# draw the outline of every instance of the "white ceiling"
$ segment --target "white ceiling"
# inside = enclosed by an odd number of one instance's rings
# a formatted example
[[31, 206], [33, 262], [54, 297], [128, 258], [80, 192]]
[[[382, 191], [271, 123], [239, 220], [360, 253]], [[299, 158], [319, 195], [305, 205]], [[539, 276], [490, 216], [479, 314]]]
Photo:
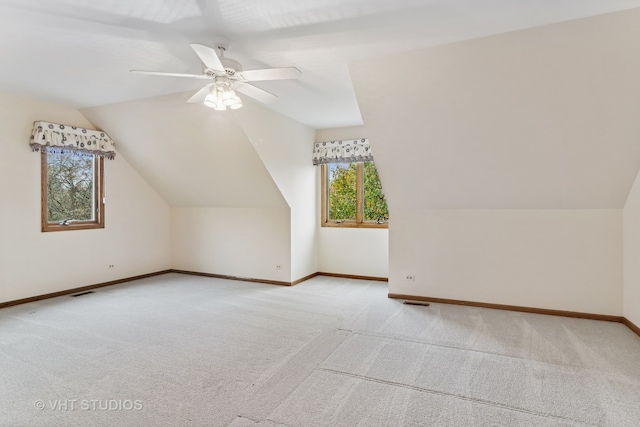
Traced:
[[287, 208], [287, 203], [234, 114], [212, 114], [214, 111], [196, 104], [188, 104], [183, 94], [170, 94], [157, 97], [104, 106], [82, 109], [81, 113], [95, 126], [108, 131], [109, 135], [116, 141], [118, 151], [158, 193], [166, 202], [175, 207], [266, 208]]
[[[259, 86], [279, 96], [279, 100], [269, 108], [317, 129], [357, 125], [363, 123], [347, 68], [349, 62], [499, 33], [636, 7], [640, 7], [639, 0], [274, 0], [0, 0], [0, 90], [28, 95], [82, 108], [200, 89], [203, 81], [129, 74], [128, 69], [140, 69], [197, 74], [202, 66], [188, 44], [199, 43], [211, 46], [222, 40], [231, 43], [227, 55], [241, 62], [245, 69], [286, 66], [297, 66], [303, 73], [300, 81], [261, 82]], [[386, 90], [420, 77], [421, 70], [396, 68], [390, 62], [380, 89]]]

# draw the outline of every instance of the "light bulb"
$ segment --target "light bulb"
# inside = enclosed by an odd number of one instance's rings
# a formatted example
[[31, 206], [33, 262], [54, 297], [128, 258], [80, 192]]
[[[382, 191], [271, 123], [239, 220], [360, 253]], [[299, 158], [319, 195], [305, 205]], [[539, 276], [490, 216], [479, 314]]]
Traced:
[[210, 108], [216, 108], [217, 106], [217, 101], [216, 97], [212, 94], [211, 93], [207, 95], [204, 101], [204, 105]]
[[237, 103], [237, 99], [238, 99], [234, 91], [232, 90], [225, 90], [222, 95], [222, 103], [227, 106], [231, 106]]
[[219, 111], [223, 111], [226, 110], [226, 106], [222, 104], [222, 99], [218, 90], [215, 96], [213, 90], [212, 93], [208, 94], [205, 99], [204, 101], [204, 105], [210, 108], [212, 108]]

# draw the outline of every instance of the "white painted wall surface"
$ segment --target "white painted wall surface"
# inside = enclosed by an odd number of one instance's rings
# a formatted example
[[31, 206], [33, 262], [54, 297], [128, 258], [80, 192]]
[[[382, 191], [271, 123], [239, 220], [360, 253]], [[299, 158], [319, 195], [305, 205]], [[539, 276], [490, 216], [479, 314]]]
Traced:
[[[393, 219], [390, 230], [390, 278], [389, 291], [393, 293], [592, 313], [614, 315], [622, 315], [622, 215], [620, 209], [600, 210], [430, 210], [396, 209], [391, 212]], [[415, 282], [403, 280], [406, 273], [415, 275]]]
[[363, 229], [322, 227], [320, 231], [320, 244], [319, 271], [324, 272], [351, 275], [356, 275], [388, 278], [389, 255], [388, 248], [389, 233], [387, 229]]
[[[290, 249], [290, 221], [288, 208], [172, 208], [172, 256], [174, 269], [259, 279], [291, 282]], [[282, 270], [275, 269], [278, 264], [283, 266]]]
[[[638, 119], [640, 115], [640, 56], [633, 53], [640, 50], [640, 9], [565, 22], [420, 50], [383, 56], [348, 64], [363, 119], [391, 209], [622, 209], [640, 165], [640, 145], [638, 141]], [[396, 69], [419, 70], [420, 78], [393, 87], [394, 107], [389, 108], [388, 91], [380, 90], [381, 82], [387, 82], [389, 63]]]
[[[385, 229], [364, 229], [320, 227], [320, 220], [318, 216], [317, 223], [319, 230], [319, 271], [338, 274], [357, 275], [388, 278], [389, 256], [389, 231]], [[366, 131], [363, 126], [349, 127], [317, 130], [315, 141], [319, 142], [348, 139], [356, 139], [367, 137]], [[318, 213], [320, 208], [320, 171], [317, 167], [317, 187]], [[375, 147], [371, 148], [375, 158]]]
[[624, 316], [636, 325], [640, 327], [640, 173], [636, 178], [628, 197], [623, 212], [624, 244], [624, 287], [623, 291], [624, 299], [624, 305], [623, 310]]
[[318, 199], [315, 194], [316, 182], [316, 169], [312, 164], [312, 144], [316, 132], [308, 127], [248, 100], [246, 100], [242, 109], [234, 111], [235, 116], [290, 208], [291, 224], [291, 257], [290, 261], [292, 281], [300, 279], [318, 271], [318, 235], [317, 231], [318, 215]]
[[[396, 293], [616, 315], [622, 314], [622, 209], [640, 165], [637, 118], [640, 114], [640, 57], [628, 53], [640, 49], [640, 8], [625, 12], [609, 14], [363, 60], [348, 64], [354, 88], [390, 207], [390, 291]], [[397, 108], [389, 108], [379, 82], [386, 80], [386, 64], [420, 71], [420, 79], [394, 89]], [[404, 273], [416, 274], [415, 282], [402, 281]], [[628, 294], [636, 287], [628, 283]]]
[[120, 149], [136, 169], [172, 207], [187, 207], [270, 208], [287, 206], [280, 192], [231, 111], [216, 112], [200, 104], [190, 104], [185, 101], [194, 93], [187, 92], [84, 109], [80, 111], [92, 122], [121, 142]]
[[[170, 247], [170, 208], [118, 152], [114, 161], [105, 160], [106, 224], [104, 229], [41, 233], [40, 228], [40, 167], [40, 154], [31, 152], [28, 142], [33, 122], [39, 120], [89, 127], [90, 123], [75, 109], [16, 95], [0, 94], [0, 130], [2, 149], [0, 160], [0, 302], [14, 300], [163, 270], [171, 268]], [[108, 269], [108, 264], [115, 264], [115, 269]]]
[[322, 129], [317, 129], [316, 134], [315, 141], [318, 142], [333, 141], [337, 140], [354, 139], [366, 138], [367, 136], [366, 130], [364, 126], [353, 126], [349, 127], [334, 128]]
[[[291, 221], [288, 204], [232, 111], [216, 112], [199, 104], [188, 104], [189, 92], [84, 109], [82, 111], [90, 120], [122, 140], [122, 150], [128, 153], [140, 170], [159, 193], [163, 194], [172, 208], [172, 241], [170, 245], [173, 268], [192, 271], [260, 279], [291, 281], [291, 259], [289, 245], [282, 247], [283, 239], [291, 239]], [[282, 270], [275, 270], [275, 264], [282, 264]], [[238, 213], [235, 219], [230, 212]]]

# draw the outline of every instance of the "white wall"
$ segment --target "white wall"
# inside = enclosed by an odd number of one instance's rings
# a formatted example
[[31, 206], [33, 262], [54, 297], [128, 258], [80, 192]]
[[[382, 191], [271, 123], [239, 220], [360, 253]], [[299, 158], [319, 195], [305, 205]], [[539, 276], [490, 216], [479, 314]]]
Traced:
[[[640, 165], [637, 118], [640, 114], [640, 56], [632, 54], [640, 49], [640, 9], [636, 9], [358, 61], [348, 67], [390, 208], [390, 291], [396, 293], [616, 315], [622, 314], [622, 209]], [[390, 64], [399, 69], [420, 70], [420, 78], [394, 88], [397, 108], [389, 108], [379, 82], [387, 80], [386, 66]], [[408, 284], [402, 278], [405, 273], [416, 274], [416, 281]], [[628, 283], [628, 293], [636, 289]]]
[[[170, 249], [170, 208], [147, 184], [119, 152], [113, 161], [105, 160], [105, 184], [106, 200], [104, 229], [41, 233], [40, 228], [40, 154], [31, 152], [28, 143], [33, 121], [42, 120], [91, 128], [90, 123], [75, 109], [10, 94], [0, 94], [0, 130], [2, 149], [0, 160], [0, 264], [0, 302], [14, 300], [163, 270], [171, 268]], [[108, 264], [115, 264], [115, 269], [108, 269]]]
[[321, 227], [320, 237], [319, 271], [338, 274], [355, 275], [387, 278], [389, 274], [389, 255], [388, 250], [389, 234], [387, 229], [379, 229], [328, 227]]
[[[388, 201], [393, 208], [442, 209], [622, 209], [640, 165], [637, 118], [640, 114], [640, 54], [640, 8], [626, 11], [471, 40], [410, 52], [405, 52], [349, 64], [354, 88]], [[380, 82], [387, 82], [389, 64], [400, 70], [419, 70], [420, 77], [393, 87], [394, 108], [389, 108], [388, 91], [380, 90]]]
[[[288, 208], [172, 208], [172, 256], [174, 269], [242, 277], [291, 282], [290, 218]], [[275, 265], [283, 265], [283, 270], [276, 270]]]
[[[387, 229], [361, 229], [320, 227], [320, 221], [318, 217], [317, 223], [319, 239], [318, 267], [320, 272], [388, 278], [389, 270], [389, 233]], [[367, 136], [366, 129], [362, 126], [322, 129], [316, 131], [315, 142], [349, 139], [358, 139]], [[318, 201], [320, 196], [320, 168], [316, 168], [317, 186]], [[375, 159], [375, 146], [372, 142], [372, 150]], [[385, 184], [383, 180], [383, 189]]]
[[[366, 138], [367, 134], [366, 130], [364, 126], [350, 126], [352, 127], [330, 128], [316, 130], [315, 141], [316, 142], [334, 141]], [[371, 151], [374, 151], [373, 147]], [[374, 155], [375, 158], [375, 151]]]
[[623, 210], [624, 244], [624, 305], [623, 310], [624, 316], [636, 325], [640, 327], [640, 173], [636, 178]]
[[[291, 239], [290, 229], [292, 221], [287, 202], [232, 111], [218, 112], [205, 107], [201, 104], [189, 104], [185, 101], [191, 96], [191, 92], [89, 108], [82, 111], [89, 119], [121, 141], [122, 150], [130, 155], [136, 166], [172, 207], [171, 233], [172, 239], [171, 248], [173, 268], [198, 272], [268, 280], [291, 281], [291, 258], [289, 245], [283, 246], [283, 239]], [[282, 265], [282, 270], [276, 270], [276, 264]]]
[[291, 257], [290, 261], [292, 282], [318, 271], [318, 199], [314, 191], [316, 187], [316, 169], [312, 164], [312, 145], [315, 134], [314, 130], [293, 120], [265, 108], [249, 100], [245, 100], [243, 108], [233, 112], [290, 208], [291, 226]]
[[188, 92], [83, 109], [82, 114], [121, 143], [120, 150], [141, 174], [172, 207], [286, 207], [284, 199], [231, 111], [215, 111], [200, 104], [190, 104], [185, 101], [193, 94]]
[[[622, 315], [622, 215], [619, 209], [603, 210], [424, 210], [396, 209], [391, 212], [394, 219], [390, 229], [390, 247], [391, 253], [389, 292], [394, 293], [542, 308], [612, 315]], [[404, 281], [404, 274], [415, 274], [415, 282]]]

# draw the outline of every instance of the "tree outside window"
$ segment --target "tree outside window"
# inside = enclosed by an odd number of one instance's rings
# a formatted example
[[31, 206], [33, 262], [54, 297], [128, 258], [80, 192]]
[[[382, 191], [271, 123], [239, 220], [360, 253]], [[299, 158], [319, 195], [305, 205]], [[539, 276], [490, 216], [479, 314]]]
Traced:
[[374, 162], [360, 162], [356, 163], [339, 163], [322, 165], [323, 185], [323, 213], [322, 226], [359, 227], [378, 227], [385, 228], [389, 217], [387, 204], [384, 195], [381, 182]]
[[42, 152], [42, 231], [58, 231], [75, 229], [104, 228], [103, 187], [103, 158], [91, 154], [69, 151], [71, 152]]

